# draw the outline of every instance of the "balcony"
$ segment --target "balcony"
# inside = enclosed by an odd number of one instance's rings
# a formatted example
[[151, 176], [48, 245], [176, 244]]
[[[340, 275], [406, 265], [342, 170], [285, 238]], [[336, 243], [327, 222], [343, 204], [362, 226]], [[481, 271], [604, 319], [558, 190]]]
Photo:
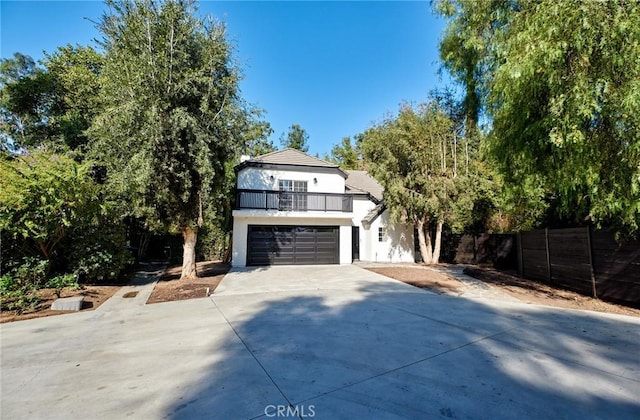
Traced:
[[310, 211], [333, 212], [353, 212], [353, 199], [351, 195], [330, 193], [293, 192], [285, 191], [249, 190], [244, 189], [238, 191], [236, 203], [236, 209], [252, 209], [305, 212]]

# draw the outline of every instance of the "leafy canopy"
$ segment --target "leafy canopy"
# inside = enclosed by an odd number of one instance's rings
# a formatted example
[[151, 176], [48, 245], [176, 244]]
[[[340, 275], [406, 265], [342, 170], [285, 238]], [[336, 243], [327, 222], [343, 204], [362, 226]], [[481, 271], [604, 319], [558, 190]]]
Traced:
[[94, 155], [106, 165], [110, 187], [129, 204], [133, 214], [146, 220], [149, 226], [180, 231], [201, 223], [202, 208], [214, 204], [224, 184], [225, 163], [233, 154], [236, 146], [243, 142], [248, 114], [239, 96], [237, 68], [233, 65], [230, 46], [226, 39], [225, 27], [221, 22], [197, 18], [194, 2], [173, 0], [164, 2], [108, 0], [109, 11], [102, 18], [99, 28], [103, 36], [101, 43], [105, 51], [101, 99], [104, 109], [97, 117], [90, 133], [95, 141]]
[[450, 20], [440, 47], [444, 65], [465, 87], [470, 117], [484, 110], [491, 119], [490, 149], [505, 178], [508, 195], [522, 202], [525, 196], [541, 196], [549, 208], [551, 220], [613, 226], [626, 233], [638, 232], [640, 225], [640, 23], [640, 3], [627, 1], [510, 1], [480, 2], [468, 0], [442, 0], [436, 8]]
[[309, 137], [305, 129], [298, 124], [292, 124], [289, 128], [286, 135], [283, 133], [280, 138], [280, 141], [283, 148], [290, 148], [299, 150], [306, 153], [309, 149], [308, 140]]
[[99, 78], [103, 57], [90, 47], [72, 46], [59, 47], [53, 54], [46, 54], [39, 66], [28, 56], [17, 53], [10, 59], [4, 59], [0, 64], [1, 97], [0, 102], [0, 135], [3, 149], [11, 151], [26, 147], [35, 147], [45, 145], [50, 149], [74, 150], [86, 145], [88, 140], [85, 133], [99, 108], [98, 95], [100, 84]]
[[455, 162], [457, 151], [455, 147], [453, 125], [452, 121], [436, 102], [432, 102], [413, 107], [407, 104], [402, 105], [397, 116], [388, 117], [381, 123], [367, 130], [363, 135], [362, 150], [369, 164], [369, 170], [385, 189], [384, 200], [394, 219], [404, 219], [416, 224], [419, 220], [425, 223], [445, 222], [455, 229], [461, 230], [466, 222], [464, 215], [470, 212], [473, 200], [467, 176], [457, 174]]
[[80, 164], [68, 156], [40, 151], [26, 156], [0, 160], [0, 229], [16, 239], [29, 239], [35, 243], [37, 252], [48, 261], [52, 258], [58, 245], [72, 228], [98, 215], [101, 211], [100, 187], [91, 179], [91, 166], [87, 163]]

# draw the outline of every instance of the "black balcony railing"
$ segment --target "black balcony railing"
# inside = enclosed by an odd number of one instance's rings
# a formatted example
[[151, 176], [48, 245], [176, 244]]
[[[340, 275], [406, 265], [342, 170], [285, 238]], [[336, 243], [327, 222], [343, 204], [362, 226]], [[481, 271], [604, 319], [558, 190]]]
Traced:
[[236, 203], [236, 209], [255, 209], [289, 211], [318, 211], [349, 212], [353, 212], [353, 200], [351, 195], [330, 193], [291, 192], [283, 191], [251, 190], [242, 189], [238, 191]]

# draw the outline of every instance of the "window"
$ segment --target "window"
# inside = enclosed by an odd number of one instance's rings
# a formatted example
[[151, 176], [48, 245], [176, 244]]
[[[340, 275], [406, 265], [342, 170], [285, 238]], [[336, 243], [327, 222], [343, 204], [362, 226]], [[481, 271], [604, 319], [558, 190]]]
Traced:
[[383, 242], [386, 240], [387, 236], [387, 232], [386, 227], [379, 227], [378, 232], [378, 240], [379, 242]]
[[[307, 205], [307, 194], [281, 194], [280, 201], [280, 210], [289, 210], [306, 211]], [[279, 190], [283, 192], [303, 193], [307, 193], [307, 181], [287, 180], [279, 180]]]
[[279, 191], [302, 192], [307, 192], [307, 181], [280, 180], [279, 181]]

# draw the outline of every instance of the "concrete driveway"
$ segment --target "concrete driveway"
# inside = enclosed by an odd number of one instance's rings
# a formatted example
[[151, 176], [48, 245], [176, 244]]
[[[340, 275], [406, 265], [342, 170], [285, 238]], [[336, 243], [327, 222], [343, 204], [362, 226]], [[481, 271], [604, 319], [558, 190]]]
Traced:
[[181, 419], [204, 418], [227, 419], [258, 418], [378, 419], [473, 418], [577, 418], [640, 419], [640, 318], [541, 307], [505, 301], [451, 297], [423, 291], [354, 266], [325, 266], [317, 267], [277, 267], [235, 271], [227, 275], [212, 298], [148, 305], [120, 298], [95, 311], [1, 325], [2, 357], [1, 418], [92, 418]]

